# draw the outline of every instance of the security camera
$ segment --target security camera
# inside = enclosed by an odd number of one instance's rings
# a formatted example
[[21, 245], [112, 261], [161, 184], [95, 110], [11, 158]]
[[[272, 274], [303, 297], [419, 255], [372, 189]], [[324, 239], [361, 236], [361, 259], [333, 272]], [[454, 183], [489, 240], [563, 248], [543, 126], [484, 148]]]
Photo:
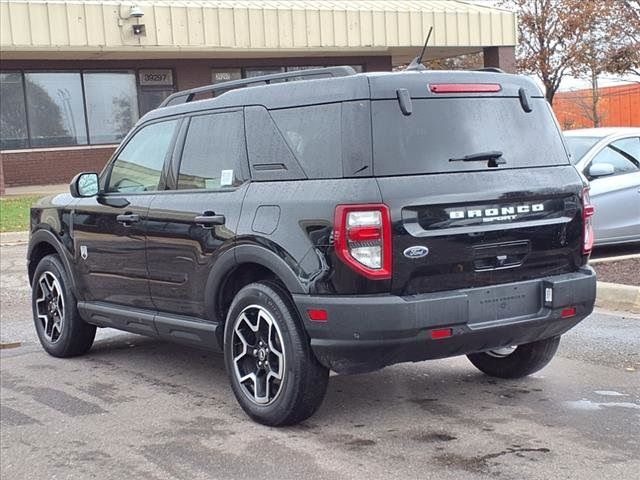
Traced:
[[130, 9], [129, 16], [135, 18], [140, 18], [144, 16], [144, 12], [143, 11], [140, 7], [136, 6], [132, 6]]

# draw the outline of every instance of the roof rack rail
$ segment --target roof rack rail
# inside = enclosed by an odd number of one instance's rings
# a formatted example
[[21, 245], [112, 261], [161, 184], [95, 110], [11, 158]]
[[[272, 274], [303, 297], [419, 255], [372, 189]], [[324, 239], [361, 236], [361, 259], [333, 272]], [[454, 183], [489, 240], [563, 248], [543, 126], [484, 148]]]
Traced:
[[340, 77], [353, 75], [357, 73], [351, 66], [335, 66], [294, 71], [260, 76], [225, 82], [195, 88], [174, 93], [165, 99], [158, 108], [186, 103], [193, 101], [196, 95], [210, 93], [214, 94], [220, 91], [227, 91], [252, 85], [253, 84], [269, 84], [273, 81], [276, 81], [300, 77], [317, 77], [321, 76]]
[[506, 73], [505, 71], [497, 67], [481, 67], [483, 68], [474, 69], [477, 71], [481, 71], [495, 73]]

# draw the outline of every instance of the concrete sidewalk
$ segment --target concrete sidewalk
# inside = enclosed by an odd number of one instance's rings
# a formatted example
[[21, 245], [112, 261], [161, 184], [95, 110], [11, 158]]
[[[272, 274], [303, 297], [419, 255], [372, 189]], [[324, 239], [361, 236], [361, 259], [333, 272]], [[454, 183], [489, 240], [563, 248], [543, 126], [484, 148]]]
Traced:
[[20, 196], [35, 196], [39, 195], [43, 196], [69, 192], [69, 184], [57, 184], [55, 185], [38, 185], [18, 187], [6, 187], [3, 197]]
[[19, 232], [6, 232], [0, 233], [0, 246], [6, 246], [26, 244], [29, 238], [29, 231], [21, 231]]

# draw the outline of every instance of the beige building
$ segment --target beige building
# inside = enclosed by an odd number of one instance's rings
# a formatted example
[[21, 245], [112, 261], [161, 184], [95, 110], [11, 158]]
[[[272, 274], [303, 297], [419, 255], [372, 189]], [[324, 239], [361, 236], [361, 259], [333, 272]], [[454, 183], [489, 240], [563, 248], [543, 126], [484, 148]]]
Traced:
[[308, 67], [349, 64], [362, 71], [390, 70], [393, 66], [407, 63], [421, 48], [429, 28], [434, 27], [425, 58], [442, 58], [483, 51], [485, 65], [513, 70], [516, 35], [516, 14], [461, 1], [444, 0], [388, 1], [154, 1], [123, 2], [109, 1], [0, 1], [1, 92], [0, 187], [67, 181], [76, 171], [101, 168], [117, 144], [140, 115], [157, 106], [164, 97], [177, 90], [233, 79]]

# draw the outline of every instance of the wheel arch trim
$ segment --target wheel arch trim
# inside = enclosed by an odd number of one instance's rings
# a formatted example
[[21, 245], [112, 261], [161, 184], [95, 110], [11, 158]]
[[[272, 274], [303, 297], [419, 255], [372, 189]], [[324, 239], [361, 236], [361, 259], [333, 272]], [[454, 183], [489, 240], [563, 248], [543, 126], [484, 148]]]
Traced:
[[54, 234], [54, 233], [48, 230], [37, 230], [31, 234], [27, 252], [28, 267], [27, 271], [30, 284], [32, 281], [32, 271], [35, 271], [36, 265], [30, 265], [31, 260], [36, 247], [44, 243], [49, 245], [55, 250], [61, 261], [64, 267], [73, 293], [77, 296], [77, 287], [75, 275], [75, 271], [70, 260], [70, 254]]
[[245, 243], [235, 245], [218, 257], [208, 277], [205, 288], [205, 310], [210, 318], [216, 318], [217, 313], [219, 295], [230, 273], [244, 264], [257, 264], [272, 271], [284, 285], [291, 294], [301, 294], [308, 293], [308, 289], [288, 263], [274, 252], [263, 246]]

